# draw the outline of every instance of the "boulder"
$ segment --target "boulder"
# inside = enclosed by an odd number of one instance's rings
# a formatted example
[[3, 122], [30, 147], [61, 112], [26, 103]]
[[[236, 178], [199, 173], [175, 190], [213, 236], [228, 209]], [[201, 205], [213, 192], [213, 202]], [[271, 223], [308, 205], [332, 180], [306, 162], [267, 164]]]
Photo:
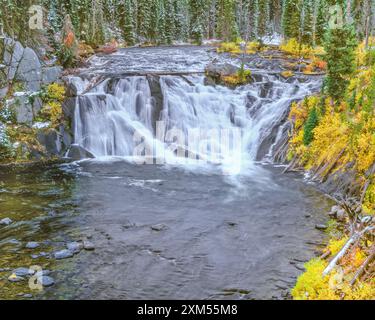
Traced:
[[10, 81], [14, 79], [18, 68], [23, 56], [24, 52], [24, 48], [21, 44], [21, 43], [10, 38], [4, 38], [3, 41], [4, 52], [3, 53], [3, 61], [7, 68], [6, 67], [7, 80]]
[[231, 64], [227, 63], [220, 64], [212, 63], [206, 67], [206, 74], [211, 77], [215, 78], [219, 77], [228, 76], [236, 73], [238, 72], [239, 68]]
[[90, 152], [83, 147], [79, 146], [80, 145], [72, 144], [66, 156], [68, 158], [74, 160], [91, 159], [96, 157]]
[[7, 95], [9, 88], [10, 87], [6, 86], [1, 88], [0, 89], [0, 99], [2, 99]]
[[6, 104], [9, 109], [10, 110], [14, 113], [17, 123], [31, 125], [33, 121], [34, 116], [33, 112], [33, 108], [31, 104], [29, 102], [29, 98], [27, 93], [19, 92], [21, 93], [16, 93], [14, 94], [14, 98], [6, 101]]
[[46, 67], [42, 69], [42, 84], [47, 85], [58, 81], [62, 74], [63, 68], [59, 66], [52, 66], [50, 67]]
[[317, 224], [315, 227], [316, 229], [324, 231], [325, 230], [329, 227], [328, 226], [324, 224]]
[[42, 276], [38, 277], [38, 282], [44, 287], [50, 287], [54, 285], [55, 284], [55, 280], [52, 278], [48, 276]]
[[160, 77], [158, 76], [148, 76], [147, 78], [150, 88], [151, 92], [152, 114], [152, 119], [151, 123], [155, 124], [154, 125], [154, 130], [156, 133], [156, 123], [160, 118], [163, 108], [164, 102], [164, 98], [160, 82]]
[[72, 242], [67, 244], [67, 249], [75, 254], [80, 252], [83, 248], [83, 243], [77, 242]]
[[41, 245], [37, 242], [28, 242], [25, 247], [28, 249], [35, 249], [39, 247]]
[[18, 276], [14, 274], [13, 274], [8, 277], [8, 281], [13, 282], [13, 283], [20, 282], [25, 280], [25, 278]]
[[33, 109], [33, 112], [34, 118], [37, 117], [37, 116], [41, 110], [43, 106], [43, 103], [40, 97], [34, 97], [32, 105]]
[[155, 231], [159, 232], [167, 229], [168, 227], [166, 225], [162, 224], [159, 224], [151, 226], [151, 228], [154, 232]]
[[41, 129], [37, 134], [37, 138], [40, 143], [44, 146], [48, 155], [60, 155], [62, 148], [60, 136], [56, 130], [54, 129]]
[[16, 80], [24, 82], [27, 89], [31, 91], [38, 91], [41, 89], [42, 77], [42, 68], [41, 63], [37, 55], [33, 49], [27, 47], [24, 49], [21, 61], [20, 62], [15, 76]]
[[70, 147], [73, 142], [73, 133], [65, 125], [61, 125], [60, 128], [60, 136], [62, 140], [63, 151], [65, 152], [66, 150], [70, 148]]
[[84, 240], [83, 243], [83, 248], [87, 251], [91, 251], [95, 250], [95, 248], [94, 244], [87, 240]]
[[65, 100], [62, 105], [62, 108], [64, 116], [69, 119], [73, 119], [74, 117], [75, 110], [76, 104], [76, 99], [79, 99], [74, 97], [70, 97], [66, 99]]
[[4, 98], [9, 90], [8, 85], [7, 73], [6, 66], [2, 64], [0, 64], [0, 99]]
[[0, 221], [0, 225], [4, 225], [6, 226], [10, 225], [13, 221], [9, 218], [5, 218], [1, 220]]
[[54, 253], [54, 258], [58, 260], [66, 259], [69, 258], [73, 257], [73, 252], [72, 252], [69, 250], [62, 250]]
[[13, 269], [13, 274], [19, 277], [31, 276], [35, 274], [35, 271], [31, 269], [23, 267], [19, 267], [21, 268], [18, 268], [14, 270]]

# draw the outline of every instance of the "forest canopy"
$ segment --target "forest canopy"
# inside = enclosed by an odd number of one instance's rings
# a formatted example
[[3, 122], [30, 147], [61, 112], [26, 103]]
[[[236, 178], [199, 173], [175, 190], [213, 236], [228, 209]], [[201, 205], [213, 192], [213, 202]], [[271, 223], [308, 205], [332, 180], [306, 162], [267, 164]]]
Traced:
[[[328, 25], [331, 6], [343, 2], [328, 0], [69, 0], [0, 0], [0, 8], [1, 26], [4, 32], [25, 41], [30, 39], [34, 31], [28, 28], [29, 18], [32, 13], [29, 8], [33, 5], [42, 5], [44, 12], [44, 25], [52, 36], [61, 30], [65, 16], [69, 14], [77, 36], [83, 41], [91, 45], [99, 45], [114, 39], [121, 40], [127, 45], [132, 45], [136, 43], [168, 44], [191, 41], [197, 43], [201, 43], [203, 39], [218, 39], [230, 41], [240, 38], [249, 40], [262, 38], [269, 35], [281, 34], [288, 38], [295, 38], [308, 45], [320, 45], [324, 39], [324, 35]], [[369, 36], [374, 25], [373, 4], [372, 0], [351, 0], [344, 3], [346, 19], [350, 19], [358, 38], [364, 38]]]

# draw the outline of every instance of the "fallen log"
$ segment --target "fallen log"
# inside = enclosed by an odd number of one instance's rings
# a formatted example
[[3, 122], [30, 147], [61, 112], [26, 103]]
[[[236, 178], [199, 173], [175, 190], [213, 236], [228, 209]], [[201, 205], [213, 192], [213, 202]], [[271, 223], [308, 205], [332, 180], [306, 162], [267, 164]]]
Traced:
[[323, 276], [325, 276], [329, 274], [336, 266], [338, 262], [346, 253], [353, 244], [360, 240], [363, 235], [372, 230], [375, 229], [375, 227], [373, 226], [369, 226], [359, 232], [354, 233], [346, 243], [344, 246], [329, 264], [323, 272]]

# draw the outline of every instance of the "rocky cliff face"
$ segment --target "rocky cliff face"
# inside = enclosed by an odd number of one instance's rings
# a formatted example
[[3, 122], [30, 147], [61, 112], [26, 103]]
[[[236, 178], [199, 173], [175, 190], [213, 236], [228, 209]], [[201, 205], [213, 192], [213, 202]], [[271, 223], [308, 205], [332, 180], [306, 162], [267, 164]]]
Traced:
[[60, 156], [64, 153], [71, 142], [71, 138], [67, 131], [68, 125], [53, 126], [45, 119], [41, 120], [40, 114], [44, 104], [42, 97], [43, 90], [49, 85], [55, 83], [61, 83], [61, 77], [63, 68], [55, 64], [55, 59], [47, 60], [35, 49], [29, 47], [25, 47], [18, 41], [8, 37], [0, 37], [0, 122], [3, 129], [3, 135], [11, 133], [10, 145], [7, 146], [13, 156], [10, 161], [19, 156], [24, 160], [27, 158], [31, 159], [50, 158], [56, 156]]

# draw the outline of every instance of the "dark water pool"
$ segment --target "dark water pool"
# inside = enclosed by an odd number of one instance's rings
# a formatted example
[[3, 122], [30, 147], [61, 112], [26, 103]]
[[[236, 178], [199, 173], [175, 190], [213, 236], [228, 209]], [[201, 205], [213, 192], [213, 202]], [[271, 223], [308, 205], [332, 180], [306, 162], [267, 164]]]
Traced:
[[[324, 234], [315, 229], [315, 225], [326, 221], [325, 213], [332, 204], [323, 195], [302, 181], [302, 177], [292, 174], [282, 175], [282, 168], [255, 166], [252, 174], [235, 178], [208, 172], [198, 172], [152, 166], [136, 166], [120, 160], [109, 162], [92, 162], [0, 173], [0, 220], [8, 216], [14, 222], [8, 226], [0, 226], [0, 270], [6, 268], [0, 274], [0, 299], [23, 299], [22, 294], [31, 294], [37, 299], [268, 299], [285, 297], [300, 272], [296, 267], [313, 256], [316, 245], [324, 239]], [[27, 281], [12, 284], [7, 280], [13, 268], [37, 265], [52, 271], [51, 275], [56, 281], [56, 285], [41, 292], [31, 291]], [[95, 245], [95, 251], [83, 251], [72, 258], [58, 261], [47, 255], [64, 247], [69, 241], [88, 239]], [[28, 241], [39, 241], [40, 247], [33, 249], [24, 248]], [[48, 256], [31, 258], [43, 252]]]

